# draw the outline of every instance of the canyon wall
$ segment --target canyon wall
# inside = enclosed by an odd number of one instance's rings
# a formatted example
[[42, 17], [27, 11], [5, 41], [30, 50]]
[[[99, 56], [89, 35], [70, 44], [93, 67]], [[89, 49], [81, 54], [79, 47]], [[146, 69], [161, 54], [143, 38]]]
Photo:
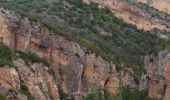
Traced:
[[132, 72], [128, 69], [125, 71], [122, 70], [118, 71], [116, 70], [116, 66], [111, 62], [105, 60], [76, 43], [58, 35], [52, 31], [48, 29], [41, 24], [35, 21], [31, 21], [27, 18], [18, 15], [12, 11], [0, 8], [0, 37], [2, 42], [13, 50], [14, 54], [16, 49], [26, 53], [32, 52], [37, 55], [41, 58], [46, 60], [51, 66], [47, 66], [42, 63], [31, 63], [27, 64], [22, 58], [14, 57], [12, 59], [14, 66], [5, 66], [2, 68], [0, 68], [0, 82], [1, 84], [0, 89], [2, 88], [4, 93], [8, 94], [11, 93], [7, 90], [13, 89], [17, 91], [17, 95], [11, 96], [22, 100], [27, 100], [27, 96], [20, 93], [19, 92], [22, 84], [26, 85], [31, 95], [37, 100], [50, 100], [52, 96], [53, 100], [59, 100], [62, 92], [71, 98], [73, 97], [77, 100], [82, 100], [82, 96], [87, 94], [88, 92], [96, 90], [100, 88], [105, 90], [111, 93], [116, 93], [119, 88], [120, 84], [120, 78], [124, 86], [128, 85], [132, 87], [137, 87], [141, 90], [147, 89], [150, 96], [157, 99], [164, 98], [169, 98], [169, 90], [168, 86], [170, 61], [170, 57], [168, 51], [160, 52], [158, 56], [152, 55], [146, 57], [145, 62], [146, 72], [142, 76], [139, 85], [135, 83], [133, 75], [133, 70]]

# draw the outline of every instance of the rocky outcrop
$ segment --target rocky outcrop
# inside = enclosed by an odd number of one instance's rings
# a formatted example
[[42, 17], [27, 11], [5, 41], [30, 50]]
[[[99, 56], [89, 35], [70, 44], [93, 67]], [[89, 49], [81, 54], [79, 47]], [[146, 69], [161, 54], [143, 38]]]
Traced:
[[14, 60], [13, 61], [14, 65], [15, 65], [20, 78], [21, 83], [24, 83], [28, 88], [28, 89], [30, 92], [35, 98], [35, 99], [40, 100], [48, 100], [52, 99], [49, 97], [51, 96], [56, 100], [60, 99], [59, 98], [58, 89], [57, 85], [56, 85], [52, 75], [51, 76], [48, 72], [49, 69], [47, 67], [40, 63], [41, 64], [36, 63], [34, 64], [30, 64], [29, 66], [25, 64], [25, 62], [21, 59], [16, 59]]
[[2, 92], [8, 95], [8, 99], [13, 100], [27, 100], [27, 96], [24, 96], [24, 94], [20, 93], [22, 87], [19, 86], [24, 85], [28, 88], [28, 89], [31, 94], [38, 100], [48, 100], [52, 99], [50, 97], [51, 95], [54, 99], [55, 100], [59, 100], [58, 88], [56, 84], [55, 83], [53, 76], [48, 73], [49, 68], [45, 66], [41, 63], [37, 63], [31, 64], [31, 63], [28, 65], [24, 63], [26, 62], [19, 58], [15, 58], [17, 59], [13, 59], [13, 63], [15, 67], [12, 67], [6, 66], [2, 68], [0, 68], [0, 79], [1, 87], [0, 85], [1, 92]]
[[[165, 100], [166, 100], [170, 99], [169, 94], [169, 81], [170, 81], [169, 77], [168, 73], [169, 75], [170, 61], [170, 55], [169, 51], [164, 51], [160, 52], [157, 56], [151, 55], [152, 56], [147, 56], [145, 59], [146, 70], [146, 74], [142, 76], [144, 77], [146, 77], [141, 80], [141, 84], [143, 81], [143, 87], [147, 87], [148, 89], [149, 96], [150, 96], [157, 99], [161, 99], [165, 98]], [[146, 83], [146, 79], [147, 81], [147, 86]], [[142, 84], [141, 85], [142, 87]]]

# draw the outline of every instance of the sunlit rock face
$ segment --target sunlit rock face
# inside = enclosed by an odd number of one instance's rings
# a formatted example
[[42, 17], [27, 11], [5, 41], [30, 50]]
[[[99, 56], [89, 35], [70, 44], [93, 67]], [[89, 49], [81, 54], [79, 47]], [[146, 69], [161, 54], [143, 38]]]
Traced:
[[164, 51], [160, 52], [157, 56], [148, 56], [145, 58], [146, 70], [146, 76], [148, 80], [148, 86], [147, 84], [149, 95], [154, 98], [159, 99], [165, 98], [166, 100], [169, 99], [170, 99], [169, 95], [170, 91], [168, 86], [169, 86], [170, 77], [169, 79], [170, 64], [170, 55], [169, 51]]
[[170, 0], [136, 0], [139, 2], [145, 3], [159, 10], [167, 13], [170, 14], [170, 8], [169, 3], [170, 5]]

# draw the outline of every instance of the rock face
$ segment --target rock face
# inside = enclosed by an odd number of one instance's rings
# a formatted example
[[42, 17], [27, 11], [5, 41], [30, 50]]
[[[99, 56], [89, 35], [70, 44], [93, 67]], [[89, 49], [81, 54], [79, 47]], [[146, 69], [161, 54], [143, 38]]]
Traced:
[[57, 100], [59, 99], [58, 88], [55, 83], [54, 78], [53, 80], [53, 76], [51, 76], [48, 72], [48, 68], [42, 64], [40, 63], [41, 64], [36, 63], [34, 64], [30, 64], [29, 68], [22, 59], [16, 59], [14, 60], [13, 61], [14, 65], [16, 65], [16, 68], [20, 78], [20, 81], [25, 84], [28, 88], [28, 89], [30, 92], [35, 98], [35, 99], [40, 100], [50, 100], [50, 96], [51, 96], [55, 99]]
[[[162, 99], [165, 98], [163, 99], [168, 100], [170, 99], [169, 94], [170, 93], [169, 90], [169, 84], [170, 78], [169, 78], [170, 62], [170, 55], [169, 51], [163, 51], [161, 52], [156, 56], [148, 56], [145, 58], [146, 70], [146, 78], [142, 79], [144, 80], [147, 79], [147, 81], [148, 79], [147, 84], [149, 84], [144, 86], [148, 88], [148, 91], [150, 96], [158, 99]], [[145, 81], [144, 83], [146, 83]]]
[[[27, 100], [27, 97], [22, 94], [18, 93], [18, 89], [19, 90], [22, 88], [19, 86], [23, 84], [27, 86], [30, 93], [38, 100], [50, 100], [50, 96], [51, 96], [56, 100], [60, 99], [59, 98], [58, 89], [53, 77], [48, 72], [48, 68], [42, 64], [40, 62], [38, 65], [38, 63], [27, 65], [25, 63], [22, 59], [16, 58], [18, 59], [13, 59], [13, 61], [15, 68], [11, 68], [7, 66], [2, 68], [0, 68], [0, 83], [2, 84], [1, 88], [0, 86], [1, 92], [7, 93], [9, 98], [16, 100]], [[16, 91], [15, 94], [14, 93], [12, 97], [11, 91]]]

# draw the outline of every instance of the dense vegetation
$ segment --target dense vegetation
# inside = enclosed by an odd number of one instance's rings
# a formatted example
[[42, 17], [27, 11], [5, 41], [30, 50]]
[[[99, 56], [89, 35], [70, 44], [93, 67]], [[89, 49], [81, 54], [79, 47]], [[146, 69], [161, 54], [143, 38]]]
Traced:
[[147, 91], [143, 90], [145, 91], [140, 91], [136, 89], [132, 88], [129, 87], [129, 86], [126, 86], [122, 87], [121, 91], [118, 91], [120, 92], [116, 95], [112, 95], [100, 90], [90, 93], [85, 97], [85, 100], [155, 100], [149, 97], [148, 96]]
[[120, 67], [124, 66], [133, 68], [134, 72], [139, 76], [143, 70], [143, 57], [148, 54], [152, 53], [156, 53], [161, 50], [165, 48], [169, 43], [168, 41], [162, 40], [158, 38], [154, 35], [149, 32], [144, 32], [143, 30], [139, 30], [134, 26], [126, 23], [116, 17], [107, 9], [98, 9], [97, 5], [95, 4], [88, 5], [84, 4], [81, 0], [58, 0], [54, 1], [48, 0], [12, 0], [8, 1], [4, 0], [4, 1], [0, 3], [3, 6], [14, 10], [18, 12], [22, 15], [26, 16], [33, 20], [39, 21], [55, 32], [66, 37], [67, 39], [75, 41], [83, 46], [87, 47], [90, 51], [94, 52], [109, 61], [113, 61], [116, 65]]

